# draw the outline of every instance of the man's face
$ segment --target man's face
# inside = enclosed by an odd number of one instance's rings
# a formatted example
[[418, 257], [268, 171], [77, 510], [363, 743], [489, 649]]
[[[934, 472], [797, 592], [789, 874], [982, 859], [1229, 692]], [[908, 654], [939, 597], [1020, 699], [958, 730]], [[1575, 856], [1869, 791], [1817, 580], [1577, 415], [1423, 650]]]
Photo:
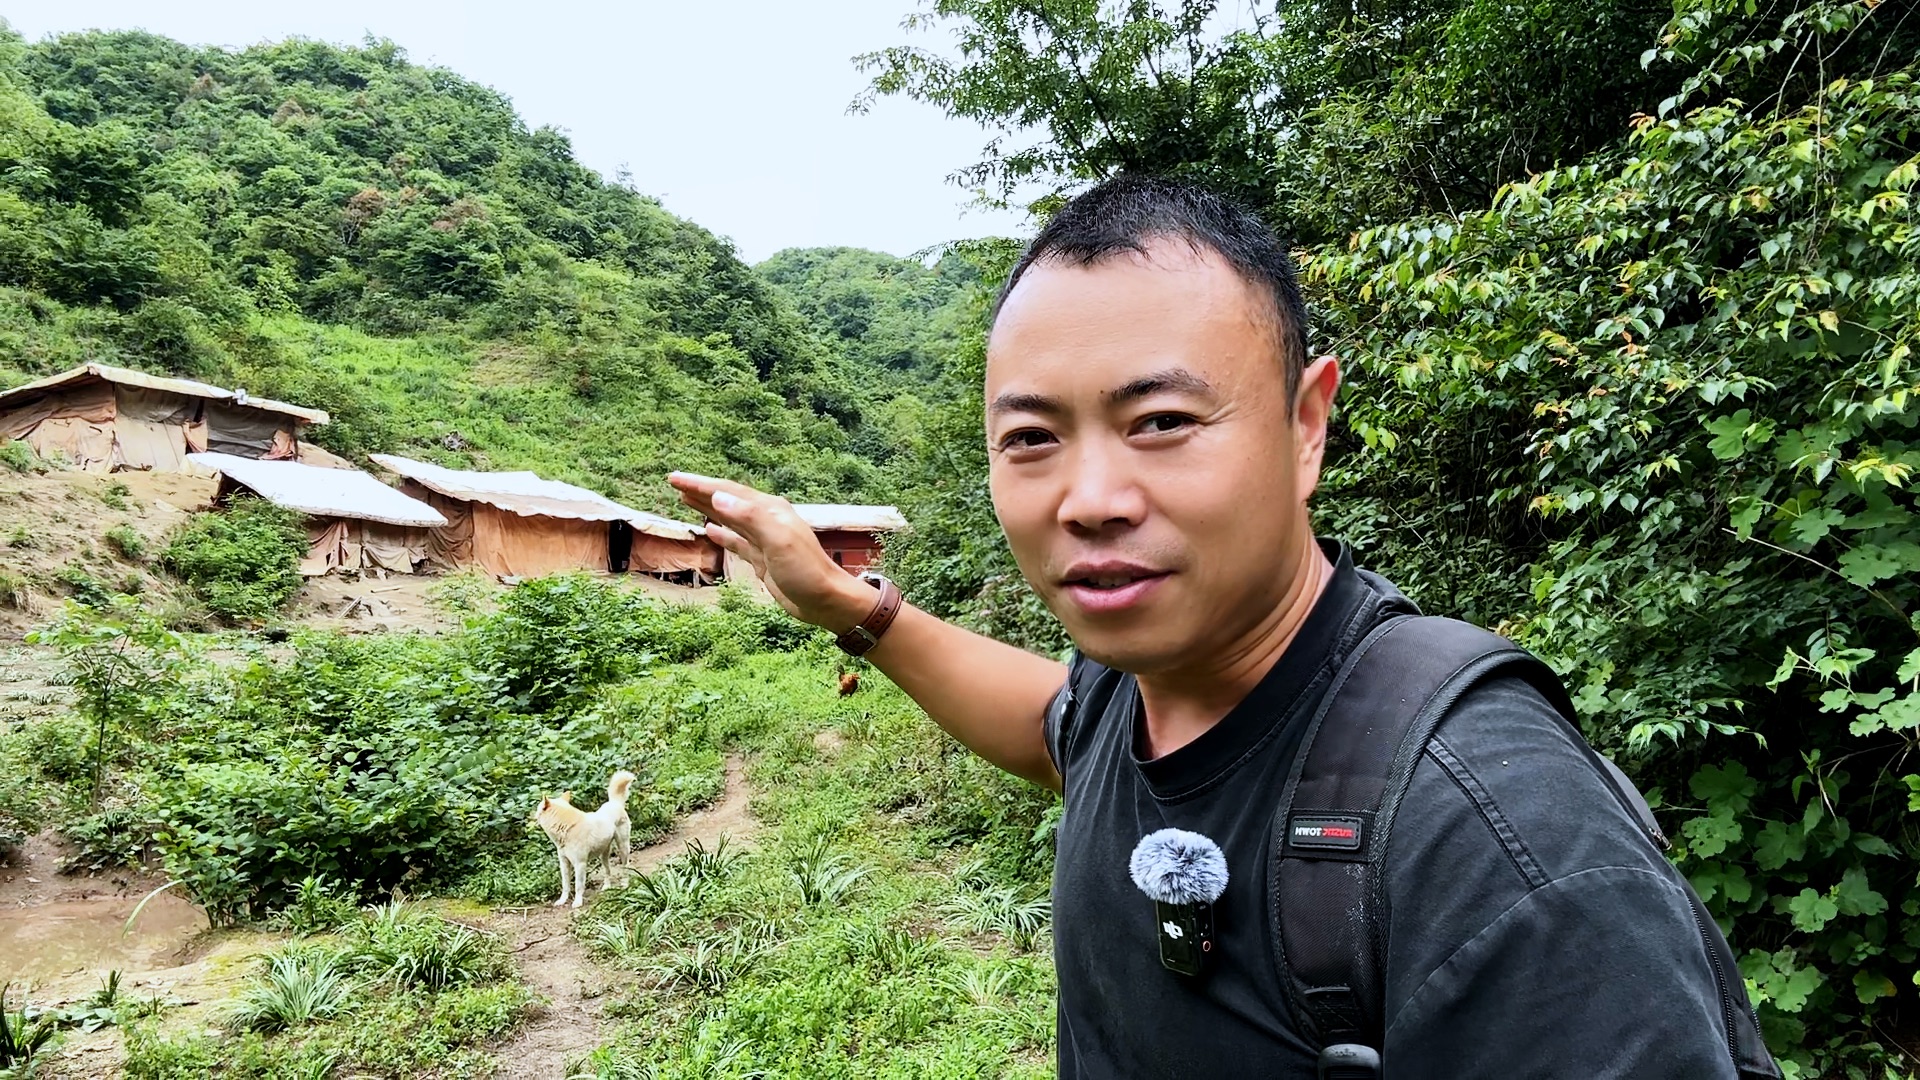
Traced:
[[1145, 676], [1207, 668], [1272, 620], [1295, 577], [1309, 532], [1305, 503], [1317, 482], [1326, 416], [1339, 376], [1330, 359], [1311, 366], [1302, 384], [1298, 422], [1286, 390], [1273, 304], [1215, 253], [1174, 240], [1150, 243], [1147, 257], [1122, 256], [1087, 267], [1042, 262], [1033, 266], [1006, 300], [990, 338], [985, 381], [993, 503], [1019, 567], [1084, 653], [1110, 666]]

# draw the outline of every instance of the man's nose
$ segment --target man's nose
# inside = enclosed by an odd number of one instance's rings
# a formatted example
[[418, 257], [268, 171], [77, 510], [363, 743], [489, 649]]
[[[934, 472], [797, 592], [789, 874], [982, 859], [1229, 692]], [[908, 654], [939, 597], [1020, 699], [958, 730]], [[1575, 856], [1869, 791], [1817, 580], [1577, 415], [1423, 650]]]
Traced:
[[1094, 533], [1139, 525], [1144, 518], [1146, 499], [1137, 477], [1127, 464], [1124, 454], [1109, 445], [1081, 445], [1071, 457], [1065, 477], [1066, 489], [1059, 505], [1058, 521], [1070, 531]]

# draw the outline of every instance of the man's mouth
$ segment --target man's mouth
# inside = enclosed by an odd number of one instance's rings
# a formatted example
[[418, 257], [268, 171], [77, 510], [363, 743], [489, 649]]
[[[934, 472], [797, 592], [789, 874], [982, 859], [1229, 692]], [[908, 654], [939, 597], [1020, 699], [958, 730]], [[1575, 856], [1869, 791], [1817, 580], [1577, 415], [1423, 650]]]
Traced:
[[1076, 564], [1063, 575], [1063, 591], [1076, 605], [1091, 613], [1116, 612], [1133, 606], [1143, 600], [1169, 572], [1135, 564], [1110, 562], [1094, 564]]

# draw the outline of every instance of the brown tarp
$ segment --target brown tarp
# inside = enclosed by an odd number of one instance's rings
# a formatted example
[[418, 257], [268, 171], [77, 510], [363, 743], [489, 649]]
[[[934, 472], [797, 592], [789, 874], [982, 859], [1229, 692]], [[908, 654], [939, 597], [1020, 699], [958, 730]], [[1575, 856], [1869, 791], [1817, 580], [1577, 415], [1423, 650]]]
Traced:
[[25, 440], [43, 458], [61, 457], [79, 469], [98, 472], [110, 471], [114, 463], [114, 426], [116, 406], [112, 385], [98, 381], [46, 396], [0, 415], [0, 437]]
[[607, 571], [609, 552], [609, 523], [538, 515], [519, 515], [487, 504], [454, 499], [407, 480], [399, 488], [406, 494], [425, 502], [448, 519], [448, 525], [426, 530], [426, 560], [439, 568], [452, 569], [478, 565], [492, 575], [526, 577], [576, 570]]
[[472, 519], [472, 546], [475, 560], [495, 575], [526, 577], [573, 570], [608, 570], [609, 522], [563, 518], [519, 515], [480, 503], [470, 504]]
[[377, 568], [399, 573], [412, 573], [418, 563], [426, 560], [428, 553], [428, 529], [345, 518], [310, 518], [307, 523], [310, 549], [298, 568], [303, 576], [319, 576], [335, 570]]
[[719, 548], [702, 537], [683, 541], [637, 533], [633, 537], [629, 568], [636, 572], [667, 572], [694, 571], [700, 574], [703, 580], [710, 581], [720, 573]]

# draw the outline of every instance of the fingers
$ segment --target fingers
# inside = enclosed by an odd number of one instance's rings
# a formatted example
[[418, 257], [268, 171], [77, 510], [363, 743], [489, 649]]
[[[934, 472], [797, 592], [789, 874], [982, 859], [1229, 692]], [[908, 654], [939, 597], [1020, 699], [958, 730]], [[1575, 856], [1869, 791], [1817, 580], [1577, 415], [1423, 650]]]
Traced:
[[741, 498], [761, 495], [754, 488], [733, 481], [684, 472], [673, 472], [668, 475], [667, 480], [679, 493], [684, 503], [704, 511], [712, 508], [712, 499], [716, 494], [724, 493]]
[[725, 526], [711, 522], [706, 528], [707, 537], [725, 550], [751, 560], [753, 553], [752, 546], [740, 534]]
[[782, 527], [799, 525], [785, 500], [732, 481], [686, 473], [673, 473], [667, 478], [681, 495], [682, 501], [749, 545], [765, 549], [772, 543], [776, 545], [792, 529]]

